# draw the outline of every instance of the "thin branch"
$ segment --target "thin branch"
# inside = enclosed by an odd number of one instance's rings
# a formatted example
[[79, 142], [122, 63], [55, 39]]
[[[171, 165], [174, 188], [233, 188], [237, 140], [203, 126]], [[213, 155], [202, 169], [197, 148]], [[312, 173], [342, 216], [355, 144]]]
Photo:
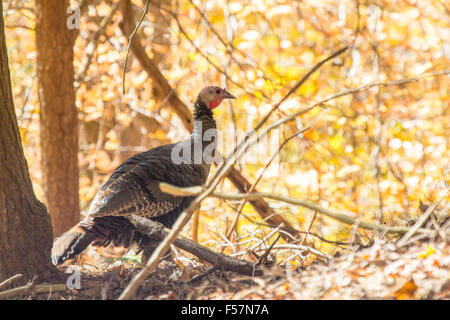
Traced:
[[129, 53], [131, 48], [131, 44], [134, 36], [145, 18], [146, 14], [147, 14], [150, 3], [150, 0], [147, 0], [144, 12], [135, 28], [131, 34], [128, 39], [128, 44], [123, 70], [122, 79], [123, 77], [122, 90], [123, 94], [125, 94], [125, 85], [126, 69]]
[[33, 31], [35, 31], [35, 28], [24, 25], [14, 24], [8, 24], [4, 26], [6, 30], [7, 29], [23, 29]]
[[[279, 154], [283, 148], [290, 140], [308, 130], [309, 130], [309, 126], [297, 132], [284, 140], [279, 147], [277, 151], [273, 154], [271, 158], [266, 164], [261, 172], [251, 187], [247, 192], [249, 193], [254, 191], [257, 185], [261, 180], [265, 172], [272, 162]], [[228, 240], [231, 237], [232, 233], [236, 231], [238, 221], [241, 213], [244, 207], [247, 202], [245, 199], [240, 206], [237, 212], [230, 228], [230, 230], [227, 235]]]
[[[234, 57], [233, 52], [237, 52], [245, 58], [252, 60], [250, 67], [257, 69], [263, 73], [262, 77], [272, 83], [274, 83], [274, 81], [265, 76], [265, 72], [253, 59], [248, 57], [246, 53], [233, 45], [232, 41], [228, 38], [228, 42], [224, 40], [217, 30], [216, 30], [211, 22], [202, 10], [195, 4], [193, 0], [189, 0], [189, 1], [200, 16], [212, 32], [223, 45], [226, 49], [230, 57], [238, 66], [247, 65], [247, 64], [242, 62], [238, 60]], [[225, 4], [223, 6], [225, 18], [227, 21], [227, 29], [229, 23], [228, 21], [229, 17], [229, 13]], [[277, 72], [275, 73], [280, 76]]]
[[205, 277], [220, 269], [220, 266], [216, 265], [213, 265], [213, 266], [209, 268], [205, 271], [200, 274], [195, 275], [195, 276], [186, 282], [189, 284], [193, 284], [199, 281]]
[[254, 130], [256, 131], [266, 122], [273, 112], [279, 108], [282, 103], [286, 100], [302, 86], [309, 78], [313, 74], [322, 66], [327, 62], [333, 59], [347, 51], [348, 47], [347, 46], [332, 54], [318, 63], [306, 74], [297, 82], [295, 86], [293, 86], [283, 98], [273, 107], [259, 123]]
[[[287, 122], [292, 120], [299, 116], [304, 114], [319, 106], [321, 106], [330, 101], [348, 95], [354, 94], [365, 91], [371, 88], [379, 86], [383, 87], [403, 85], [404, 84], [426, 78], [450, 74], [450, 71], [445, 70], [416, 77], [387, 82], [373, 82], [363, 86], [343, 91], [343, 92], [330, 96], [306, 108], [302, 109], [295, 113], [280, 119], [273, 122], [254, 139], [242, 140], [229, 155], [217, 170], [210, 183], [216, 186], [220, 180], [218, 177], [226, 176], [226, 174], [235, 163], [231, 160], [238, 161], [246, 149], [252, 144], [258, 141], [272, 130]], [[255, 132], [258, 129], [263, 125], [263, 120], [256, 126], [254, 131], [247, 135], [247, 137], [251, 137]], [[268, 119], [267, 115], [264, 119]], [[281, 99], [285, 101], [285, 98]]]
[[[258, 130], [265, 124], [274, 111], [276, 111], [285, 100], [294, 93], [305, 83], [308, 78], [324, 64], [328, 61], [338, 56], [346, 51], [349, 47], [344, 47], [326, 58], [318, 63], [305, 75], [292, 87], [284, 97], [280, 99], [278, 103], [273, 106], [272, 108], [259, 123], [258, 123], [250, 134], [245, 136], [249, 138]], [[231, 160], [235, 154], [237, 154], [242, 147], [246, 144], [246, 139], [242, 139], [240, 143], [233, 150], [226, 159], [217, 169], [214, 176], [212, 177], [211, 182], [217, 185], [218, 181], [218, 175], [225, 175], [230, 169], [233, 164]], [[222, 174], [223, 171], [225, 174]]]
[[82, 60], [80, 70], [78, 74], [75, 78], [76, 78], [75, 84], [75, 88], [79, 88], [85, 77], [88, 70], [97, 47], [99, 42], [100, 37], [103, 35], [107, 26], [111, 21], [120, 4], [120, 0], [113, 5], [109, 14], [109, 15], [105, 16], [101, 21], [98, 28], [92, 37], [85, 50], [86, 54]]
[[[141, 44], [139, 34], [135, 34], [133, 41], [130, 41], [131, 45], [131, 49], [144, 70], [145, 70], [152, 80], [152, 85], [156, 86], [161, 95], [166, 97], [169, 106], [181, 120], [185, 128], [189, 131], [193, 131], [193, 122], [191, 113], [187, 106], [182, 102], [174, 90], [158, 68], [154, 60], [148, 56], [144, 48]], [[123, 17], [123, 22], [120, 26], [123, 34], [127, 36], [133, 32], [133, 17], [131, 3], [129, 0], [122, 0], [121, 10]]]
[[424, 214], [420, 216], [420, 217], [414, 225], [398, 242], [397, 245], [399, 246], [403, 246], [412, 235], [417, 232], [424, 223], [432, 213], [440, 202], [447, 196], [447, 191], [448, 193], [449, 188], [447, 188], [444, 194], [436, 201], [430, 206], [428, 208]]
[[[221, 68], [211, 60], [211, 58], [200, 49], [189, 36], [183, 27], [176, 14], [164, 8], [160, 9], [164, 11], [173, 17], [177, 24], [180, 31], [192, 46], [198, 54], [202, 56], [210, 65], [220, 73], [224, 75], [229, 81], [244, 91], [249, 95], [261, 101], [261, 98], [250, 91], [241, 84], [234, 80], [232, 78], [226, 71]], [[268, 97], [263, 91], [257, 90], [267, 101], [270, 101], [270, 97]]]
[[194, 242], [198, 242], [198, 237], [199, 223], [199, 219], [200, 211], [198, 208], [194, 213], [193, 219], [192, 222], [192, 239]]
[[[290, 242], [294, 242], [299, 240], [292, 235], [293, 234], [303, 234], [312, 236], [317, 238], [321, 241], [334, 245], [339, 246], [345, 246], [349, 245], [349, 243], [340, 241], [335, 241], [329, 240], [320, 236], [319, 235], [312, 232], [305, 231], [294, 229], [288, 229], [285, 227], [279, 232], [285, 234], [292, 239], [291, 240]], [[269, 223], [264, 223], [256, 221], [247, 216], [248, 215], [243, 214], [243, 217], [249, 221], [250, 222], [257, 225], [264, 226], [272, 228], [276, 228], [277, 226], [273, 224]], [[315, 215], [317, 214], [315, 211]]]
[[291, 244], [280, 244], [282, 245], [277, 245], [273, 246], [273, 249], [279, 250], [281, 249], [298, 250], [307, 251], [315, 255], [326, 259], [327, 260], [331, 260], [332, 258], [330, 255], [322, 253], [316, 249], [312, 248], [308, 246]]
[[12, 282], [16, 280], [21, 278], [22, 276], [22, 274], [17, 274], [13, 276], [0, 283], [0, 289], [8, 285]]
[[267, 258], [269, 255], [271, 251], [274, 247], [275, 244], [277, 243], [281, 236], [279, 233], [277, 237], [273, 242], [260, 257], [259, 257], [257, 262], [256, 265], [257, 266], [266, 264], [267, 260]]
[[68, 291], [67, 284], [40, 284], [32, 286], [27, 285], [0, 292], [0, 300], [9, 299], [21, 295], [32, 293], [40, 293], [61, 292]]

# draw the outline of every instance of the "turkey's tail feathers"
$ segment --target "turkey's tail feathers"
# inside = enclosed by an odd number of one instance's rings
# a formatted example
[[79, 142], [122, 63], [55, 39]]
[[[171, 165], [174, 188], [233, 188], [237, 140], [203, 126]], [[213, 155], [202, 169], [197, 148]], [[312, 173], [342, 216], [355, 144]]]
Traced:
[[52, 260], [53, 264], [57, 265], [62, 263], [66, 260], [71, 258], [82, 252], [96, 237], [93, 233], [82, 228], [78, 224], [55, 239], [52, 250]]
[[123, 217], [111, 216], [83, 220], [80, 223], [58, 237], [54, 241], [52, 251], [52, 262], [56, 265], [63, 263], [66, 260], [72, 258], [82, 252], [90, 244], [96, 246], [105, 247], [111, 244], [115, 246], [129, 247], [133, 245], [138, 245], [138, 251], [140, 251], [150, 242], [150, 239], [136, 230], [129, 220]]

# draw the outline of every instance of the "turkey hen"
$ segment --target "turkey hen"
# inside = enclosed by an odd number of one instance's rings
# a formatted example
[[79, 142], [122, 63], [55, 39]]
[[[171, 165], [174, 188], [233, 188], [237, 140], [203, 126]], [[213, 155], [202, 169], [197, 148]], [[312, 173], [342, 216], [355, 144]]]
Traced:
[[133, 214], [148, 218], [159, 222], [170, 228], [184, 209], [188, 207], [194, 197], [180, 197], [163, 193], [159, 188], [159, 183], [164, 182], [182, 187], [202, 185], [206, 182], [217, 143], [217, 131], [212, 109], [216, 108], [224, 99], [236, 99], [227, 90], [213, 86], [208, 86], [199, 93], [194, 105], [194, 129], [189, 139], [173, 144], [163, 145], [133, 156], [119, 166], [104, 185], [100, 189], [91, 203], [87, 217], [75, 226], [55, 239], [52, 250], [52, 260], [54, 264], [60, 264], [82, 252], [89, 244], [105, 246], [111, 243], [128, 247], [132, 244], [137, 244], [142, 251], [152, 241], [148, 237], [138, 232], [127, 218]]

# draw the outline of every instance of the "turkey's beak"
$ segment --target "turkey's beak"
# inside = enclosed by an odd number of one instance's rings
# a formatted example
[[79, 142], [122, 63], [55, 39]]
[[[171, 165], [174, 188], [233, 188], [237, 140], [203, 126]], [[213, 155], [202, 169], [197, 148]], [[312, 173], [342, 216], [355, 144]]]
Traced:
[[226, 90], [224, 88], [224, 94], [223, 99], [236, 99], [236, 97], [231, 94]]

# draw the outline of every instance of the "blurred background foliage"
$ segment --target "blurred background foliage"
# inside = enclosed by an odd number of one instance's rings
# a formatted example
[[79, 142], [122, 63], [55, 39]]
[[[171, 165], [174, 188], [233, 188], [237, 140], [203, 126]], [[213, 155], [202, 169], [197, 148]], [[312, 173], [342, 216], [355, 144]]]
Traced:
[[[275, 103], [316, 63], [346, 45], [352, 46], [347, 52], [322, 67], [272, 115], [271, 121], [293, 113], [337, 93], [373, 82], [387, 82], [450, 69], [450, 6], [445, 1], [383, 0], [298, 1], [288, 0], [172, 0], [168, 1], [151, 1], [150, 9], [138, 32], [149, 56], [155, 59], [160, 70], [180, 97], [190, 108], [199, 90], [208, 83], [226, 87], [239, 98], [216, 109], [215, 114], [221, 135], [227, 139], [225, 154], [231, 150], [229, 146], [262, 119]], [[280, 152], [279, 161], [264, 169], [274, 150], [254, 163], [238, 164], [241, 173], [253, 183], [265, 169], [257, 190], [308, 199], [323, 207], [348, 213], [365, 221], [401, 225], [420, 214], [420, 201], [429, 204], [442, 195], [450, 178], [449, 158], [450, 116], [450, 77], [446, 75], [422, 79], [399, 86], [381, 86], [333, 100], [303, 115], [278, 131], [279, 142], [307, 125], [311, 127], [305, 134], [289, 141]], [[122, 71], [128, 40], [120, 31], [121, 15], [117, 9], [99, 38], [90, 64], [83, 78], [75, 82], [80, 124], [79, 158], [81, 207], [84, 214], [96, 192], [118, 164], [133, 154], [156, 146], [185, 138], [188, 134], [179, 118], [166, 105], [164, 99], [158, 99], [150, 78], [131, 51], [127, 65], [126, 93], [122, 94]], [[9, 0], [4, 3], [6, 34], [15, 105], [26, 155], [36, 193], [42, 199], [39, 138], [39, 105], [36, 82], [34, 28], [34, 0]], [[199, 218], [198, 241], [229, 253], [258, 244], [272, 229], [266, 227], [250, 204], [244, 206], [238, 226], [238, 237], [231, 242], [226, 238], [240, 202], [207, 199], [203, 203]], [[347, 241], [353, 232], [350, 228], [302, 208], [269, 201], [274, 210], [301, 231], [309, 231], [329, 240]], [[79, 76], [92, 39], [104, 18], [109, 16], [116, 1], [88, 1], [81, 15], [79, 35], [76, 41], [74, 67]], [[305, 241], [323, 252], [332, 253], [337, 247], [308, 236]], [[285, 262], [295, 265], [306, 261], [304, 256], [286, 251]], [[134, 0], [137, 21], [147, 1]], [[226, 180], [219, 188], [226, 192], [234, 192], [232, 185]], [[448, 196], [442, 204], [444, 214], [448, 214]], [[362, 232], [358, 236], [368, 239], [374, 235]], [[72, 7], [79, 7], [80, 1], [72, 1]], [[269, 245], [275, 235], [263, 240]]]

